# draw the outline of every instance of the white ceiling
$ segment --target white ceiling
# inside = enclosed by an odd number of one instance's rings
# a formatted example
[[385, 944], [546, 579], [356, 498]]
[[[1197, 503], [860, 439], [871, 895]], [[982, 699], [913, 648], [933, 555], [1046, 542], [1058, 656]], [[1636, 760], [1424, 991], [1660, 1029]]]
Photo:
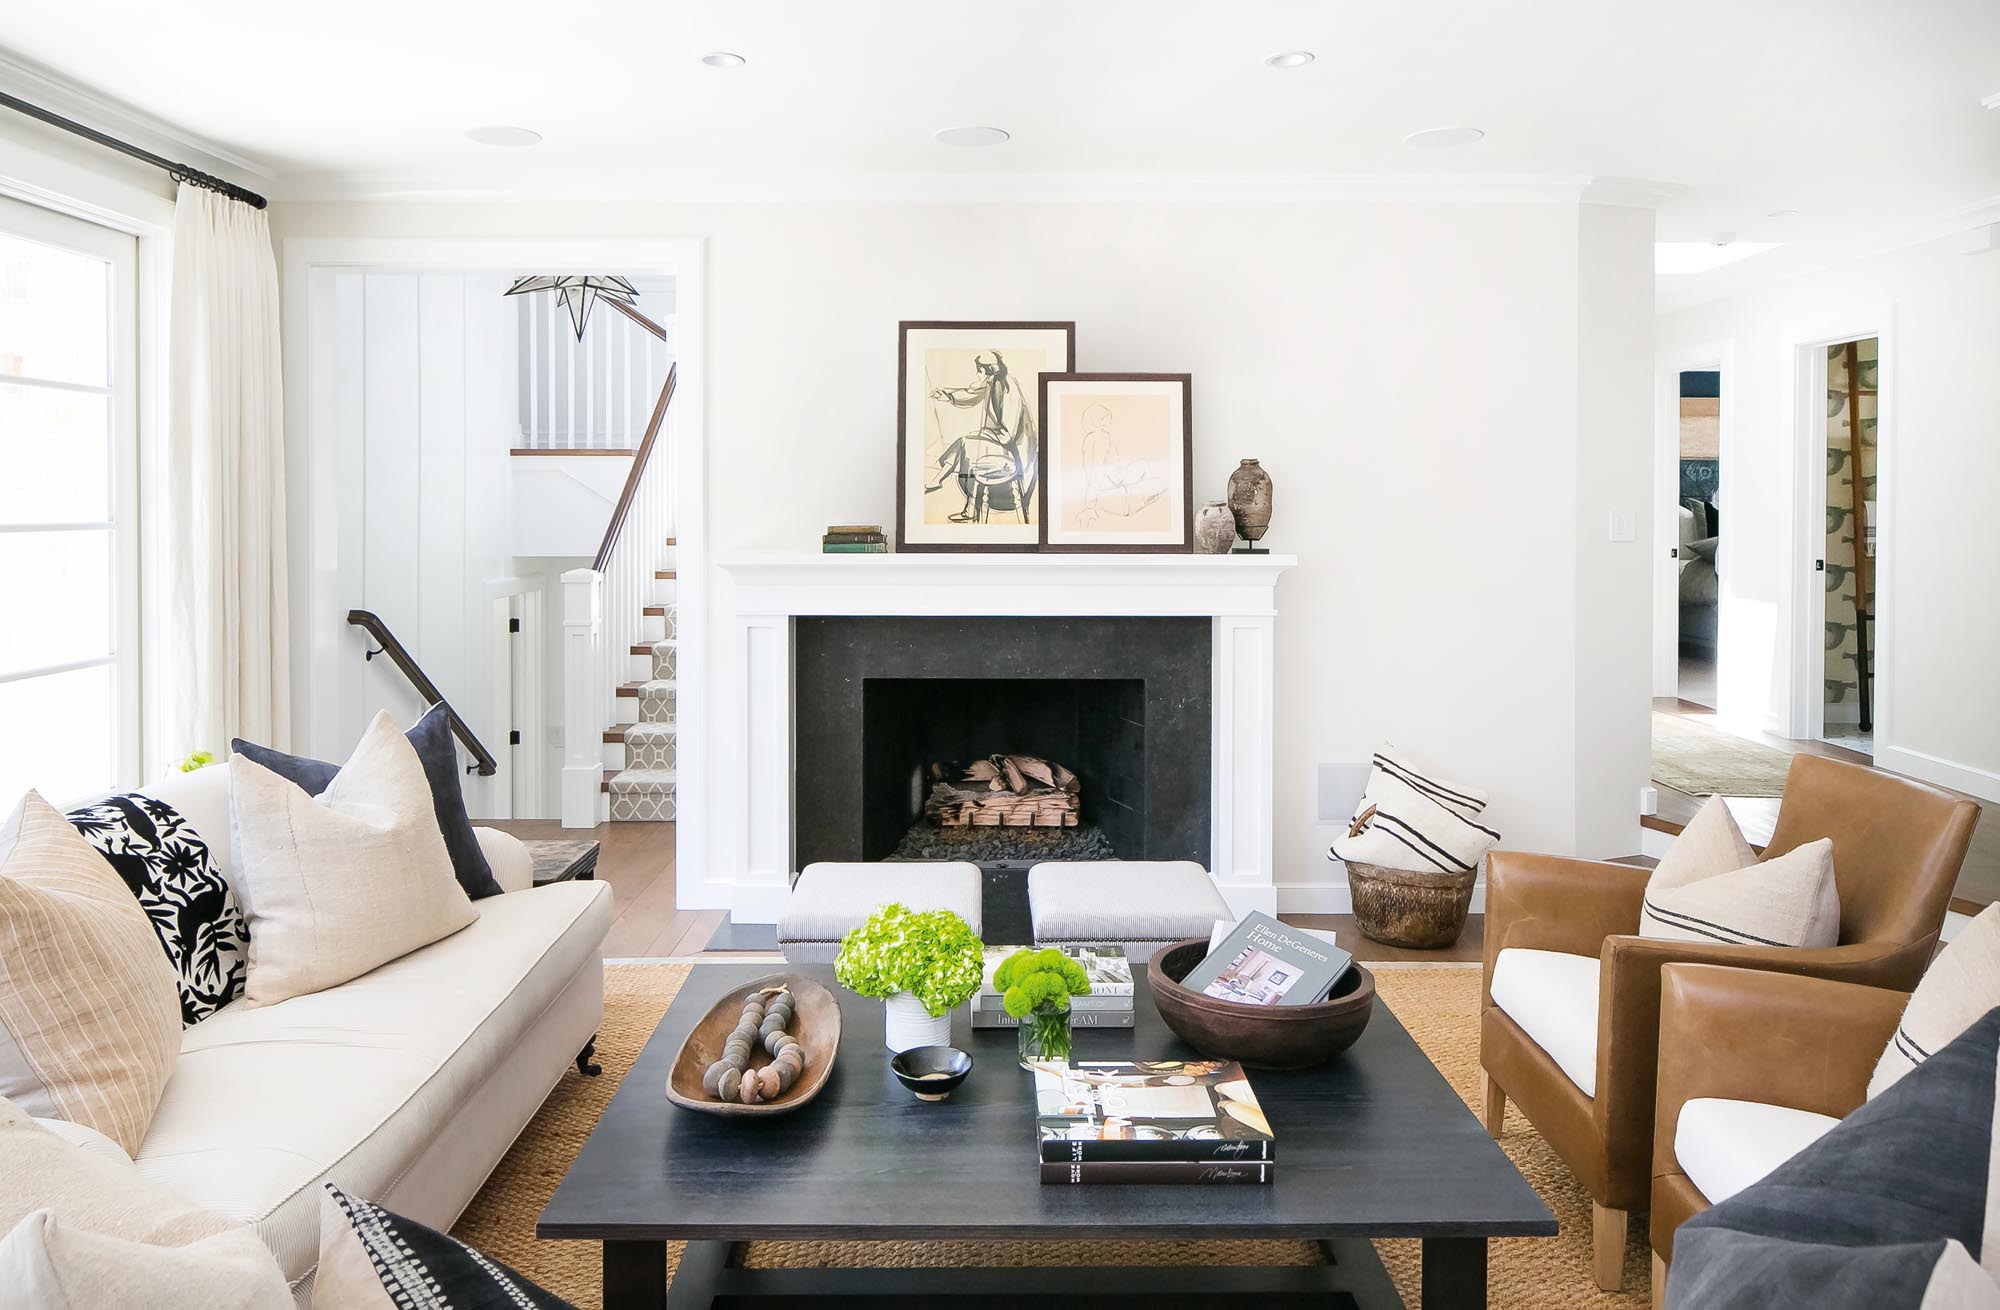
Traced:
[[[950, 0], [600, 0], [560, 7], [538, 0], [351, 0], [339, 5], [278, 0], [77, 0], [0, 7], [0, 48], [265, 167], [277, 197], [374, 190], [531, 191], [542, 185], [658, 193], [679, 189], [954, 175], [1003, 192], [1009, 179], [1250, 175], [1257, 180], [1618, 178], [1661, 185], [1660, 238], [1696, 241], [1724, 232], [1787, 246], [1737, 267], [1834, 251], [2000, 197], [2000, 113], [1979, 103], [2000, 89], [2000, 3], [1995, 0], [1536, 0], [1533, 4], [1416, 0], [1386, 6], [1322, 0], [1010, 0], [971, 5]], [[528, 150], [502, 150], [466, 142], [463, 129], [488, 122], [530, 126], [546, 139]], [[1488, 137], [1464, 149], [1422, 152], [1402, 144], [1412, 129], [1477, 125]], [[994, 123], [1014, 134], [1005, 146], [967, 151], [933, 143], [937, 128]], [[1264, 56], [1301, 47], [1319, 56], [1299, 70], [1265, 67]], [[743, 53], [745, 67], [718, 71], [697, 61], [712, 49]]]

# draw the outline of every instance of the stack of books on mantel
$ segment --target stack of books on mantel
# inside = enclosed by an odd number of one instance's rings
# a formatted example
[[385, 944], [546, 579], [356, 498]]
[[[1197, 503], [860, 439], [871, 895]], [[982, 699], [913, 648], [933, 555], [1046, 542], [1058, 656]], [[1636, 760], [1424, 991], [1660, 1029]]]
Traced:
[[1042, 1183], [1272, 1183], [1275, 1169], [1275, 1138], [1241, 1065], [1232, 1061], [1168, 1061], [1051, 1063], [1034, 1065], [1039, 1169]]
[[[1069, 945], [1060, 949], [1083, 966], [1092, 986], [1089, 995], [1070, 997], [1072, 1028], [1130, 1028], [1134, 1026], [1134, 992], [1132, 972], [1122, 947]], [[1018, 1028], [1021, 1021], [1006, 1012], [1003, 995], [994, 987], [994, 976], [999, 964], [1025, 947], [1016, 946], [986, 946], [984, 953], [984, 982], [968, 1003], [972, 1028]]]
[[823, 553], [835, 554], [858, 553], [886, 553], [888, 549], [887, 539], [881, 525], [830, 525], [824, 534], [822, 540]]

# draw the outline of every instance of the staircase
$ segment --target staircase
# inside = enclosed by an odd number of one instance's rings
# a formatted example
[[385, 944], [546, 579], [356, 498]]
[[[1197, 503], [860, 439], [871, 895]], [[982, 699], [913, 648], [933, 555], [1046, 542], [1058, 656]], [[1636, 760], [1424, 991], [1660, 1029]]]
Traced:
[[[634, 721], [617, 723], [603, 733], [608, 767], [601, 787], [609, 795], [608, 816], [611, 821], [672, 822], [676, 817], [676, 771], [677, 633], [674, 569], [655, 570], [652, 603], [641, 608], [640, 641], [629, 646], [629, 658], [638, 677], [617, 687], [618, 706], [634, 708]], [[670, 562], [676, 543], [671, 538], [665, 543]]]

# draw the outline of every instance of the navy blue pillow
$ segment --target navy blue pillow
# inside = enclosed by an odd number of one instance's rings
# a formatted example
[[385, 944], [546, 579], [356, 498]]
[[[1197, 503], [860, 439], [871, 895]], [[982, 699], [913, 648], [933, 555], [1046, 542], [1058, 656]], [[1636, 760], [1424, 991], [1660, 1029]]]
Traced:
[[[420, 758], [432, 793], [434, 811], [458, 882], [472, 900], [501, 893], [476, 837], [462, 795], [455, 744], [446, 707], [442, 702], [432, 706], [405, 735]], [[268, 769], [315, 796], [325, 791], [339, 772], [339, 765], [292, 755], [239, 739], [231, 741], [231, 750]]]

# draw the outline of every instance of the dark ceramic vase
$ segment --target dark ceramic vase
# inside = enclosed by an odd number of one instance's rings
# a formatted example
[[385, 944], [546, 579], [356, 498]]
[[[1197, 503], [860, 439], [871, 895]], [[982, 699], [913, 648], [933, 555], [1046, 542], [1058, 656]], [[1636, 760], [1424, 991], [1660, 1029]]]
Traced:
[[1233, 517], [1238, 535], [1253, 543], [1261, 539], [1268, 527], [1272, 512], [1273, 498], [1273, 482], [1256, 458], [1243, 459], [1228, 480], [1228, 505]]

